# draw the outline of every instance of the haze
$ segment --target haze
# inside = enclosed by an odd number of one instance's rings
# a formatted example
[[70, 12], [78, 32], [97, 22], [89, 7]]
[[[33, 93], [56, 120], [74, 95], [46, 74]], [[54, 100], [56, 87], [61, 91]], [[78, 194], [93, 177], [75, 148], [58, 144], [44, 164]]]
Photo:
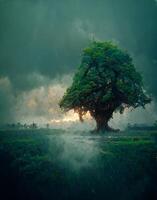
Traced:
[[153, 103], [144, 112], [140, 109], [132, 113], [127, 112], [122, 116], [116, 115], [112, 122], [116, 126], [124, 126], [129, 122], [136, 122], [137, 117], [139, 122], [153, 122], [156, 118], [157, 81], [156, 77], [157, 71], [157, 2], [154, 0], [121, 0], [117, 1], [113, 0], [68, 0], [64, 1], [50, 0], [0, 0], [0, 123], [15, 122], [19, 121], [26, 122], [36, 121], [38, 123], [44, 123], [54, 119], [62, 119], [63, 115], [58, 106], [58, 102], [66, 89], [71, 83], [72, 77], [80, 62], [82, 49], [93, 39], [106, 40], [113, 40], [121, 47], [128, 50], [134, 59], [137, 69], [142, 73], [147, 91], [153, 96]]

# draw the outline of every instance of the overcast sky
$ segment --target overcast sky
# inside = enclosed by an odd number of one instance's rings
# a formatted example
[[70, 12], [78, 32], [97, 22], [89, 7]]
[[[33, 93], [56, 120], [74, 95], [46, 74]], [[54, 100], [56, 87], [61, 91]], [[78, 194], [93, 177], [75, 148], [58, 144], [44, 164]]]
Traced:
[[[67, 86], [70, 85], [72, 76], [80, 62], [81, 51], [90, 41], [93, 38], [101, 40], [113, 40], [121, 47], [128, 50], [134, 59], [137, 68], [143, 75], [146, 88], [152, 95], [156, 102], [157, 94], [157, 14], [157, 2], [153, 0], [61, 0], [0, 0], [0, 123], [12, 122], [21, 120], [26, 121], [33, 120], [42, 121], [62, 117], [57, 104], [64, 92]], [[154, 121], [156, 110], [155, 103], [151, 108], [149, 119]], [[148, 121], [148, 114], [145, 115], [140, 111], [137, 116]], [[151, 115], [152, 109], [154, 113]]]

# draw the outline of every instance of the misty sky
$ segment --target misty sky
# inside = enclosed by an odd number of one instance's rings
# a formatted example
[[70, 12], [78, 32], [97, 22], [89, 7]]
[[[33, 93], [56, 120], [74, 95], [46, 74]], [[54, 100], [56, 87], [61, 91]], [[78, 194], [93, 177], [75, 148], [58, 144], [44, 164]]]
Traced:
[[81, 55], [81, 51], [90, 41], [93, 38], [101, 40], [113, 40], [121, 47], [128, 50], [134, 59], [137, 68], [143, 75], [146, 88], [153, 97], [154, 101], [148, 116], [148, 112], [144, 115], [136, 114], [137, 117], [153, 120], [156, 116], [156, 109], [155, 102], [157, 98], [157, 25], [157, 2], [154, 0], [62, 0], [0, 0], [0, 123], [19, 121], [29, 121], [33, 120], [42, 121], [58, 118], [62, 116], [57, 104], [64, 92], [66, 88], [71, 82], [72, 76], [80, 62]]

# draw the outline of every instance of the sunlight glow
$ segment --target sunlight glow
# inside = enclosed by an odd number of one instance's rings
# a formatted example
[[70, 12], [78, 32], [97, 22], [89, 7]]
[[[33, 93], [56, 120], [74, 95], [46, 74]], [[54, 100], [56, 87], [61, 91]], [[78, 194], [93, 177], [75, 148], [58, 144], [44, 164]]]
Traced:
[[[66, 123], [70, 122], [74, 122], [79, 121], [79, 117], [78, 114], [73, 111], [69, 111], [62, 119], [52, 119], [51, 118], [50, 123], [61, 123], [68, 122]], [[84, 117], [84, 119], [91, 119], [91, 117], [89, 113], [89, 111]]]
[[50, 123], [57, 123], [68, 122], [72, 122], [79, 121], [79, 118], [77, 113], [72, 112], [68, 112], [68, 114], [67, 114], [61, 119], [54, 119], [50, 120]]

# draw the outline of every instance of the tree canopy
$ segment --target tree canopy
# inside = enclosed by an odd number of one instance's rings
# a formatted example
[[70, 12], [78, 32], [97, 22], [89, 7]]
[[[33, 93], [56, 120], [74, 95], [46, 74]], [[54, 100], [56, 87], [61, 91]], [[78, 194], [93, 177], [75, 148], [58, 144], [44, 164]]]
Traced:
[[61, 100], [59, 104], [62, 109], [66, 111], [73, 109], [79, 114], [81, 122], [83, 120], [83, 116], [89, 111], [92, 117], [96, 120], [97, 124], [101, 121], [100, 118], [107, 123], [110, 118], [111, 118], [114, 111], [118, 111], [123, 114], [124, 109], [130, 107], [135, 108], [140, 106], [144, 107], [148, 103], [150, 103], [151, 99], [146, 93], [143, 86], [143, 82], [141, 74], [137, 71], [130, 56], [126, 51], [122, 50], [116, 45], [111, 42], [105, 42], [93, 41], [88, 47], [83, 50], [81, 63], [75, 75], [74, 76], [72, 85], [69, 87]]

